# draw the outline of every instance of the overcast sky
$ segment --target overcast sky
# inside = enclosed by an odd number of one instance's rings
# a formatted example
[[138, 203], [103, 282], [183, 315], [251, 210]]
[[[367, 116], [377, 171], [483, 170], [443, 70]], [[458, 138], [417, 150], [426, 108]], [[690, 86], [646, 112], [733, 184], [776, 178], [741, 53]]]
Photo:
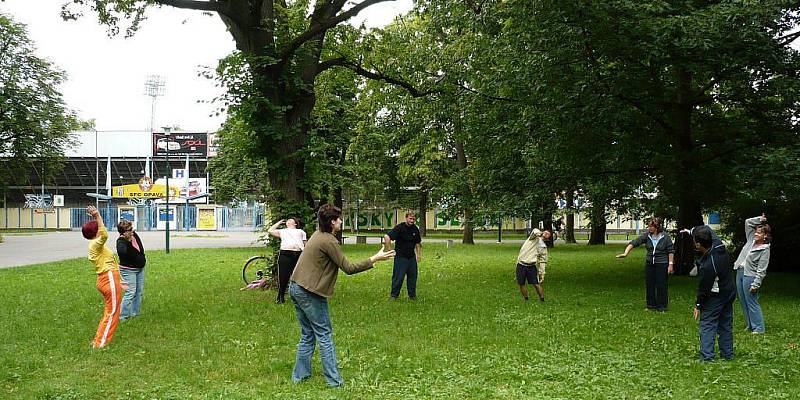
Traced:
[[[97, 130], [146, 130], [150, 124], [151, 112], [151, 98], [145, 95], [144, 83], [149, 75], [161, 75], [166, 82], [166, 95], [157, 99], [155, 109], [155, 127], [176, 125], [187, 131], [215, 131], [224, 120], [224, 116], [212, 117], [213, 106], [209, 104], [198, 104], [197, 100], [210, 100], [221, 92], [211, 81], [198, 76], [201, 66], [215, 66], [218, 60], [234, 50], [234, 44], [218, 16], [204, 16], [199, 12], [165, 7], [148, 10], [147, 19], [133, 38], [124, 38], [124, 34], [109, 39], [105, 27], [98, 24], [95, 15], [88, 13], [77, 21], [64, 22], [60, 17], [60, 6], [68, 0], [6, 0], [0, 3], [0, 12], [10, 15], [16, 22], [26, 24], [29, 35], [37, 47], [37, 56], [48, 59], [68, 74], [67, 80], [61, 89], [67, 105], [78, 112], [82, 119], [95, 119]], [[392, 21], [397, 15], [408, 12], [412, 6], [412, 0], [396, 0], [369, 7], [351, 22], [358, 24], [365, 19], [368, 26], [382, 26]]]

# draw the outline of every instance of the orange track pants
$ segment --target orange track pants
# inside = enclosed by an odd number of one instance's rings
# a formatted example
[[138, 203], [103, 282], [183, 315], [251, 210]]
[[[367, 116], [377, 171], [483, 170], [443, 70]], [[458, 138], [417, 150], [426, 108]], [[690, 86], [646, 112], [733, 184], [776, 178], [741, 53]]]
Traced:
[[121, 287], [121, 281], [118, 269], [101, 273], [97, 275], [97, 282], [96, 286], [99, 292], [103, 295], [105, 304], [103, 316], [100, 322], [94, 339], [92, 345], [95, 348], [102, 348], [106, 346], [111, 342], [119, 321], [121, 300], [123, 295], [123, 291]]

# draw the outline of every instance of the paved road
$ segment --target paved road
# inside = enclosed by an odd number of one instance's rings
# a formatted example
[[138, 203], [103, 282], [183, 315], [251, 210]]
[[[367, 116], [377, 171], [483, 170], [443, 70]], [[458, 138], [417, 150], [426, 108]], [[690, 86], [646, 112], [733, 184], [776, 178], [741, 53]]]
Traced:
[[[35, 233], [29, 235], [9, 234], [4, 235], [5, 242], [0, 244], [0, 268], [4, 268], [51, 262], [74, 258], [82, 258], [87, 256], [87, 243], [79, 231]], [[171, 233], [170, 242], [170, 248], [210, 248], [233, 247], [258, 247], [263, 245], [258, 240], [260, 232], [186, 232], [181, 231]], [[163, 231], [145, 231], [138, 232], [147, 250], [163, 250], [165, 246], [165, 235]], [[380, 244], [380, 237], [367, 237], [367, 244]], [[110, 233], [111, 249], [118, 235], [115, 231]], [[345, 243], [350, 244], [355, 243], [355, 236], [346, 236]], [[477, 243], [497, 243], [491, 239], [477, 239]], [[446, 239], [424, 239], [425, 242], [446, 242]], [[514, 243], [521, 244], [523, 240], [504, 240], [503, 243]], [[453, 242], [459, 243], [460, 239]]]
[[[19, 266], [57, 261], [66, 259], [86, 257], [87, 253], [87, 242], [78, 231], [60, 232], [37, 233], [25, 236], [12, 234], [3, 235], [5, 242], [0, 245], [0, 268]], [[257, 242], [258, 232], [179, 232], [170, 234], [170, 248], [207, 248], [230, 247], [256, 247], [262, 245]], [[147, 231], [138, 232], [147, 250], [163, 250], [165, 246], [165, 232]], [[112, 251], [118, 234], [114, 231], [110, 233], [109, 241]]]

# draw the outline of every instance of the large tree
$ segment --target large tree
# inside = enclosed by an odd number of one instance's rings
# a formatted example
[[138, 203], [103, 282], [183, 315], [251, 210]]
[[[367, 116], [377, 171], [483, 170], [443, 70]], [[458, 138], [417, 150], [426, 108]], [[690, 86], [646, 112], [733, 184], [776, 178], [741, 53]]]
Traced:
[[[797, 35], [788, 33], [797, 21], [796, 3], [783, 1], [739, 2], [719, 1], [650, 1], [638, 2], [618, 0], [602, 2], [578, 1], [543, 3], [539, 26], [546, 27], [548, 32], [567, 32], [573, 37], [559, 46], [560, 61], [579, 60], [583, 77], [572, 93], [583, 93], [586, 86], [594, 104], [590, 109], [599, 114], [613, 111], [617, 116], [613, 117], [623, 129], [611, 131], [625, 150], [639, 152], [642, 181], [652, 180], [661, 200], [659, 213], [674, 217], [681, 228], [702, 223], [701, 212], [716, 205], [730, 192], [734, 165], [754, 163], [748, 152], [764, 143], [779, 143], [795, 135], [797, 72], [797, 52], [788, 46]], [[586, 97], [573, 97], [572, 105], [586, 104]]]
[[15, 22], [5, 14], [0, 14], [0, 156], [2, 160], [0, 171], [0, 191], [12, 184], [25, 184], [30, 168], [36, 168], [44, 179], [54, 176], [63, 160], [64, 150], [74, 143], [68, 133], [78, 127], [77, 119], [64, 103], [59, 87], [65, 78], [64, 73], [48, 61], [37, 56], [35, 46], [28, 36], [25, 26]]
[[306, 174], [305, 162], [300, 153], [307, 146], [313, 123], [311, 116], [316, 102], [315, 81], [320, 74], [333, 67], [345, 67], [372, 78], [381, 78], [383, 74], [363, 68], [356, 56], [345, 48], [336, 48], [337, 41], [330, 41], [331, 31], [346, 35], [336, 27], [369, 6], [390, 0], [366, 0], [355, 2], [344, 0], [127, 0], [74, 0], [62, 10], [65, 18], [75, 18], [80, 15], [80, 7], [88, 7], [98, 15], [100, 22], [109, 25], [112, 33], [119, 32], [122, 21], [127, 21], [127, 34], [135, 32], [149, 7], [166, 6], [215, 13], [224, 23], [235, 42], [238, 53], [220, 68], [234, 68], [223, 72], [236, 76], [223, 78], [235, 84], [225, 100], [252, 133], [252, 154], [266, 161], [273, 204], [281, 208], [296, 210], [300, 207], [312, 208], [316, 205]]
[[[429, 1], [428, 11], [449, 35], [471, 33], [472, 50], [465, 58], [474, 72], [466, 88], [503, 104], [485, 108], [481, 115], [496, 125], [483, 124], [485, 155], [481, 159], [488, 162], [494, 146], [499, 158], [510, 151], [539, 163], [540, 168], [507, 167], [518, 160], [493, 165], [488, 163], [483, 181], [495, 189], [504, 185], [510, 193], [525, 194], [524, 187], [567, 189], [576, 185], [592, 197], [618, 202], [636, 200], [625, 194], [645, 191], [658, 194], [656, 200], [648, 203], [648, 211], [672, 218], [682, 227], [700, 224], [702, 212], [725, 204], [722, 200], [733, 192], [736, 170], [760, 162], [753, 154], [768, 146], [797, 140], [798, 52], [788, 45], [800, 35], [792, 32], [799, 16], [796, 2], [777, 0], [754, 2], [708, 1], [629, 1], [550, 0], [540, 1], [471, 2], [479, 18], [465, 18], [441, 1]], [[510, 182], [528, 182], [516, 190]], [[598, 205], [598, 218], [605, 213]], [[557, 173], [547, 172], [557, 166]]]

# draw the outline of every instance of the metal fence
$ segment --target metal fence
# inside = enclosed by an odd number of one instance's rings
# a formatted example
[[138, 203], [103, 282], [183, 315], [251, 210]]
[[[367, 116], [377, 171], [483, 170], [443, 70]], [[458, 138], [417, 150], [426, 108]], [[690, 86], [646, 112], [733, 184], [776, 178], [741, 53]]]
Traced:
[[[217, 230], [226, 231], [254, 231], [262, 229], [264, 225], [264, 207], [260, 206], [239, 208], [219, 207], [216, 212]], [[177, 205], [170, 208], [175, 208], [176, 231], [187, 231], [196, 230], [197, 222], [197, 210], [196, 206]], [[157, 230], [158, 208], [151, 205], [135, 206], [136, 220], [136, 230], [143, 231]], [[70, 213], [70, 229], [79, 230], [83, 224], [92, 219], [86, 212], [86, 208], [71, 208]], [[115, 229], [119, 214], [119, 206], [97, 208], [109, 230]]]

